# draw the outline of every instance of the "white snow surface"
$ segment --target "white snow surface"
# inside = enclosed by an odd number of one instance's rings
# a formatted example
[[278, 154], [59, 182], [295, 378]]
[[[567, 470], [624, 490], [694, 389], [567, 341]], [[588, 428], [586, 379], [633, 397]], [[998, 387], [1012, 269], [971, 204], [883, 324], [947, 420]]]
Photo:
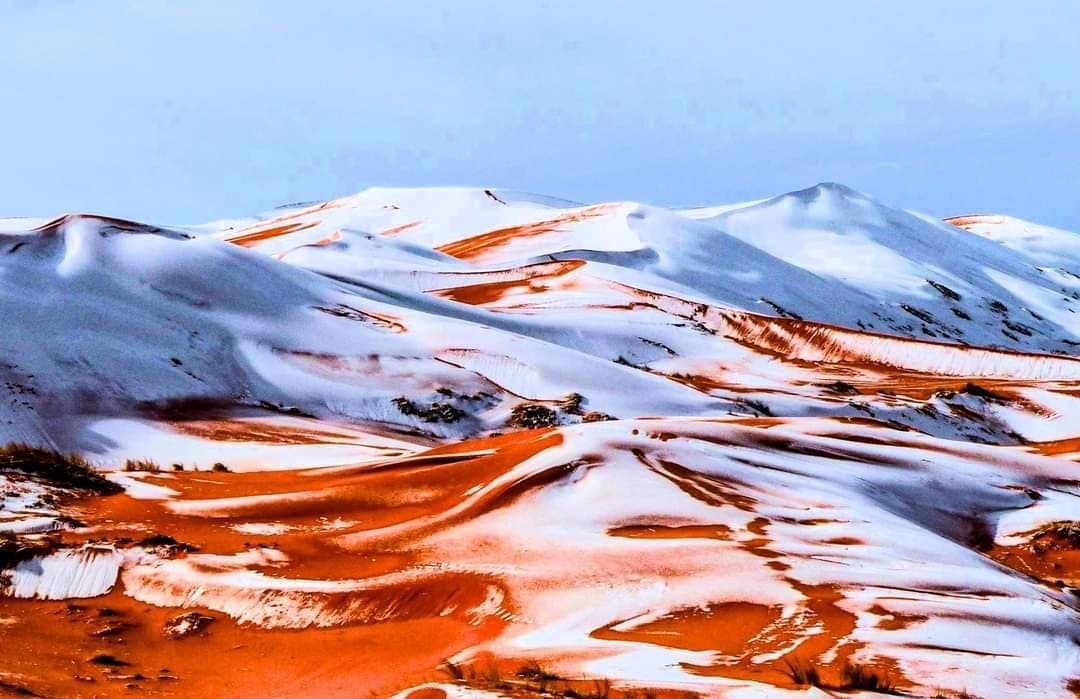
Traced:
[[125, 555], [110, 546], [87, 545], [77, 549], [66, 549], [20, 562], [7, 573], [9, 579], [6, 587], [2, 589], [4, 593], [17, 598], [62, 599], [95, 597], [109, 592], [115, 584]]
[[[656, 374], [657, 362], [745, 353], [732, 342], [757, 344], [756, 354], [773, 353], [782, 334], [786, 361], [832, 362], [840, 355], [915, 371], [957, 376], [1076, 380], [1080, 292], [1066, 284], [1080, 269], [1073, 233], [1006, 236], [1009, 244], [891, 207], [840, 185], [824, 185], [744, 205], [671, 210], [629, 202], [589, 205], [509, 191], [462, 188], [372, 189], [339, 200], [281, 208], [261, 217], [175, 229], [94, 216], [70, 215], [51, 221], [6, 219], [0, 242], [0, 315], [20, 331], [0, 336], [0, 376], [11, 392], [0, 410], [0, 439], [79, 450], [108, 466], [161, 443], [161, 460], [206, 460], [196, 439], [168, 438], [150, 422], [179, 420], [212, 406], [244, 416], [303, 415], [414, 432], [428, 443], [500, 429], [516, 403], [584, 395], [586, 408], [620, 417], [673, 414], [724, 414], [739, 409], [737, 396], [703, 392]], [[312, 463], [332, 463], [345, 455], [331, 443], [304, 450], [242, 443], [234, 448], [240, 468], [287, 467], [301, 454]], [[465, 412], [455, 423], [404, 415], [394, 399], [402, 396], [422, 406], [446, 401]], [[501, 281], [514, 288], [478, 302], [461, 303], [462, 288]], [[780, 314], [806, 321], [796, 329], [769, 319]], [[950, 353], [949, 345], [978, 346], [978, 353]], [[436, 389], [455, 392], [448, 401]]]

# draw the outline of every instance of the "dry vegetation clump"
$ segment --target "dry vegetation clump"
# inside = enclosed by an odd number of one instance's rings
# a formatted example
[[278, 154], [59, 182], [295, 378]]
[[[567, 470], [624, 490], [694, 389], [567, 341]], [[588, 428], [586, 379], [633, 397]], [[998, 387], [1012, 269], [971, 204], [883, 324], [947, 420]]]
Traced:
[[577, 678], [563, 676], [548, 670], [536, 662], [530, 662], [507, 674], [494, 661], [481, 667], [470, 664], [460, 664], [447, 661], [440, 667], [455, 683], [466, 687], [497, 691], [511, 697], [548, 697], [562, 699], [654, 699], [660, 696], [670, 699], [699, 699], [700, 695], [694, 692], [683, 690], [665, 690], [660, 693], [647, 688], [615, 687], [610, 679], [585, 677]]
[[841, 689], [854, 689], [872, 691], [883, 693], [893, 693], [895, 688], [892, 682], [888, 677], [865, 665], [849, 663], [843, 667], [841, 674], [844, 685]]
[[190, 553], [198, 550], [197, 546], [178, 541], [170, 535], [158, 533], [148, 536], [137, 542], [137, 545], [146, 548], [159, 549], [168, 556], [178, 555], [180, 553]]
[[110, 667], [123, 667], [131, 664], [110, 654], [103, 653], [99, 653], [88, 659], [88, 662], [98, 665]]
[[1080, 548], [1080, 522], [1066, 521], [1058, 521], [1046, 525], [1039, 530], [1034, 538], [1047, 537], [1051, 537], [1074, 548]]
[[402, 395], [393, 399], [394, 404], [403, 415], [420, 417], [425, 422], [433, 423], [435, 422], [454, 423], [465, 417], [466, 413], [452, 404], [439, 401], [434, 402], [429, 406], [420, 406]]
[[797, 685], [820, 687], [822, 683], [817, 668], [804, 662], [798, 658], [785, 660], [785, 666], [784, 671], [791, 679]]
[[160, 466], [154, 461], [147, 459], [129, 459], [125, 462], [123, 470], [129, 472], [144, 472], [157, 473], [161, 471]]
[[563, 411], [568, 414], [573, 415], [583, 415], [583, 406], [585, 399], [582, 394], [575, 392], [568, 395], [560, 404]]
[[56, 451], [34, 447], [24, 444], [15, 443], [0, 447], [0, 473], [17, 473], [32, 477], [44, 483], [58, 487], [104, 495], [118, 494], [124, 490], [121, 486], [108, 480], [95, 471], [84, 459], [76, 455], [62, 454]]
[[859, 393], [858, 389], [853, 385], [847, 382], [840, 380], [838, 380], [830, 383], [820, 384], [818, 385], [834, 393], [845, 395], [853, 395]]
[[888, 676], [869, 666], [850, 662], [841, 667], [839, 682], [826, 681], [817, 667], [798, 658], [785, 660], [784, 671], [796, 685], [816, 687], [827, 690], [843, 691], [858, 690], [872, 691], [884, 694], [897, 694], [895, 685]]
[[754, 399], [741, 399], [740, 404], [760, 415], [771, 417], [773, 416], [771, 409], [762, 401]]
[[526, 403], [517, 406], [512, 410], [509, 423], [513, 426], [525, 429], [532, 429], [553, 426], [557, 424], [557, 413], [552, 409], [543, 405], [532, 403]]

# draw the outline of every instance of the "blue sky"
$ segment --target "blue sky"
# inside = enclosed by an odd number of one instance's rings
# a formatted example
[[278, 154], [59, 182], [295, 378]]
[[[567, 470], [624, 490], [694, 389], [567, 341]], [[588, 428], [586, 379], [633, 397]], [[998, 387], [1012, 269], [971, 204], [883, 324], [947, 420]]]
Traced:
[[493, 185], [587, 200], [632, 199], [670, 205], [729, 202], [763, 197], [825, 181], [840, 181], [891, 203], [940, 215], [993, 210], [1080, 230], [1080, 2], [1045, 2], [1025, 8], [1014, 2], [599, 2], [288, 2], [43, 2], [0, 0], [0, 165], [0, 215], [44, 215], [71, 210], [109, 213], [168, 224], [257, 212], [287, 202], [328, 198], [375, 185]]

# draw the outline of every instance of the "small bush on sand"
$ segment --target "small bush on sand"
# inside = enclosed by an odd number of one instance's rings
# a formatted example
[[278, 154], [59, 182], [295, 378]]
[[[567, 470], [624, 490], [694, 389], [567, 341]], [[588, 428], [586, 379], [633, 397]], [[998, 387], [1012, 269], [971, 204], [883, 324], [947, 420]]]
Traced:
[[821, 679], [816, 667], [808, 664], [798, 658], [785, 660], [785, 671], [795, 684], [809, 686], [821, 686]]
[[856, 690], [864, 690], [887, 694], [895, 693], [895, 687], [887, 676], [868, 666], [849, 662], [841, 668], [839, 682], [824, 681], [816, 667], [798, 658], [785, 660], [785, 671], [795, 684], [818, 687], [824, 689], [841, 691]]
[[441, 667], [455, 682], [461, 682], [467, 679], [466, 672], [464, 667], [449, 660], [446, 660]]
[[0, 472], [18, 472], [38, 479], [51, 485], [105, 495], [116, 494], [123, 491], [122, 487], [106, 479], [94, 470], [85, 460], [75, 455], [66, 455], [55, 451], [34, 447], [24, 444], [10, 444], [0, 448]]
[[533, 662], [518, 670], [516, 674], [520, 678], [526, 680], [537, 689], [541, 692], [546, 692], [549, 684], [561, 680], [560, 676], [546, 670], [537, 663]]
[[1045, 538], [1056, 539], [1064, 543], [1073, 548], [1080, 548], [1080, 522], [1070, 521], [1056, 521], [1044, 526], [1035, 533], [1035, 538]]
[[169, 535], [157, 533], [146, 537], [136, 543], [137, 545], [148, 548], [164, 549], [166, 553], [172, 554], [193, 552], [198, 550], [197, 546], [177, 541], [175, 538]]
[[511, 413], [510, 424], [517, 427], [529, 429], [553, 426], [557, 423], [557, 415], [555, 411], [543, 405], [527, 403], [516, 406]]
[[121, 667], [131, 665], [128, 662], [121, 660], [110, 654], [100, 653], [89, 658], [89, 662], [98, 665], [110, 667]]
[[570, 394], [562, 401], [561, 406], [564, 412], [573, 415], [581, 415], [583, 411], [584, 396], [579, 393], [575, 392]]
[[393, 399], [395, 405], [403, 415], [420, 417], [424, 422], [435, 423], [433, 422], [455, 423], [466, 416], [464, 411], [449, 403], [437, 401], [428, 406], [418, 405], [404, 396], [400, 396]]
[[894, 691], [893, 684], [887, 677], [864, 665], [849, 663], [844, 666], [842, 671], [843, 689], [856, 689], [888, 693]]
[[157, 473], [161, 470], [159, 465], [151, 460], [147, 459], [128, 459], [124, 465], [124, 471], [133, 472], [146, 472]]
[[[610, 679], [583, 677], [577, 678], [562, 676], [546, 669], [535, 661], [529, 662], [510, 674], [504, 675], [498, 662], [491, 660], [485, 665], [459, 664], [446, 660], [440, 668], [456, 683], [466, 687], [504, 692], [506, 696], [521, 697], [541, 696], [563, 699], [654, 699], [661, 694], [648, 688], [614, 687]], [[701, 695], [690, 691], [666, 690], [661, 695], [673, 699], [701, 699]]]
[[742, 404], [760, 415], [771, 417], [773, 414], [767, 404], [759, 400], [751, 399], [742, 399]]
[[212, 470], [214, 472], [230, 472], [230, 469], [220, 462], [213, 463]]

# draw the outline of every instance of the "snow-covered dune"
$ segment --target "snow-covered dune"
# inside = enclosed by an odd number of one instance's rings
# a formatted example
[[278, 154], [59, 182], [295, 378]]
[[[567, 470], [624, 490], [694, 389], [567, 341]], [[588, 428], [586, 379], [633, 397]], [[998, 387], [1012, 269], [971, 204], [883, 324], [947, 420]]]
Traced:
[[[105, 427], [107, 419], [176, 421], [211, 409], [257, 417], [285, 413], [414, 433], [423, 442], [501, 430], [522, 401], [555, 404], [571, 395], [582, 395], [587, 411], [620, 417], [748, 411], [730, 392], [707, 389], [698, 366], [725, 357], [728, 388], [737, 392], [768, 384], [790, 396], [755, 395], [774, 415], [843, 410], [807, 398], [800, 362], [887, 367], [929, 376], [1075, 382], [1078, 324], [1068, 280], [1077, 259], [1068, 235], [1011, 236], [1009, 245], [889, 207], [840, 185], [821, 186], [746, 205], [674, 211], [632, 203], [588, 205], [488, 188], [374, 189], [323, 203], [289, 207], [259, 219], [171, 229], [105, 217], [69, 215], [21, 231], [12, 219], [0, 239], [0, 312], [21, 330], [0, 340], [0, 372], [12, 393], [3, 409], [0, 437], [95, 453], [105, 462], [135, 453], [129, 438], [148, 429]], [[1044, 254], [1049, 244], [1059, 267], [1036, 267], [1029, 256]], [[919, 426], [947, 437], [955, 428]], [[574, 410], [554, 420], [576, 421]]]
[[[479, 325], [472, 321], [364, 298], [356, 288], [227, 243], [149, 227], [121, 225], [106, 219], [70, 216], [38, 229], [0, 236], [0, 315], [20, 331], [0, 337], [0, 374], [12, 394], [1, 410], [0, 439], [42, 443], [94, 452], [109, 445], [93, 429], [93, 419], [106, 417], [179, 418], [201, 410], [240, 407], [394, 425], [451, 437], [498, 424], [520, 399], [558, 400], [575, 391], [587, 397], [591, 409], [617, 414], [636, 414], [627, 390], [652, 396], [648, 412], [696, 412], [724, 407], [678, 385], [581, 353], [566, 334], [554, 333], [542, 339]], [[393, 399], [452, 403], [462, 412], [451, 420], [425, 422], [403, 413]]]
[[530, 696], [785, 696], [1070, 697], [1080, 691], [1080, 477], [1080, 237], [1007, 217], [976, 215], [936, 221], [832, 183], [768, 199], [679, 210], [628, 201], [581, 203], [496, 188], [377, 189], [226, 221], [171, 227], [92, 215], [0, 220], [0, 443], [26, 442], [0, 451], [0, 689], [57, 697], [122, 687], [192, 695]]
[[[882, 306], [870, 315], [859, 319], [860, 326], [895, 334], [938, 338], [967, 344], [996, 345], [1015, 349], [1066, 352], [1072, 347], [1063, 340], [1080, 340], [1080, 320], [1071, 311], [1075, 300], [1025, 255], [949, 225], [881, 204], [842, 185], [824, 184], [730, 211], [708, 220], [711, 224], [790, 263], [875, 298]], [[1074, 250], [1071, 266], [1078, 264]]]
[[1039, 238], [1012, 236], [1012, 245], [1001, 245], [928, 217], [889, 207], [845, 186], [827, 183], [770, 199], [741, 205], [672, 211], [628, 202], [581, 206], [494, 190], [432, 189], [377, 189], [267, 219], [245, 229], [222, 231], [221, 236], [326, 272], [333, 266], [330, 249], [316, 258], [294, 256], [297, 247], [331, 246], [338, 236], [360, 232], [432, 250], [473, 265], [506, 267], [553, 257], [590, 259], [645, 272], [659, 289], [679, 288], [704, 301], [898, 335], [1029, 351], [1072, 353], [1080, 337], [1069, 274], [1078, 274], [1076, 234], [1042, 228]]

